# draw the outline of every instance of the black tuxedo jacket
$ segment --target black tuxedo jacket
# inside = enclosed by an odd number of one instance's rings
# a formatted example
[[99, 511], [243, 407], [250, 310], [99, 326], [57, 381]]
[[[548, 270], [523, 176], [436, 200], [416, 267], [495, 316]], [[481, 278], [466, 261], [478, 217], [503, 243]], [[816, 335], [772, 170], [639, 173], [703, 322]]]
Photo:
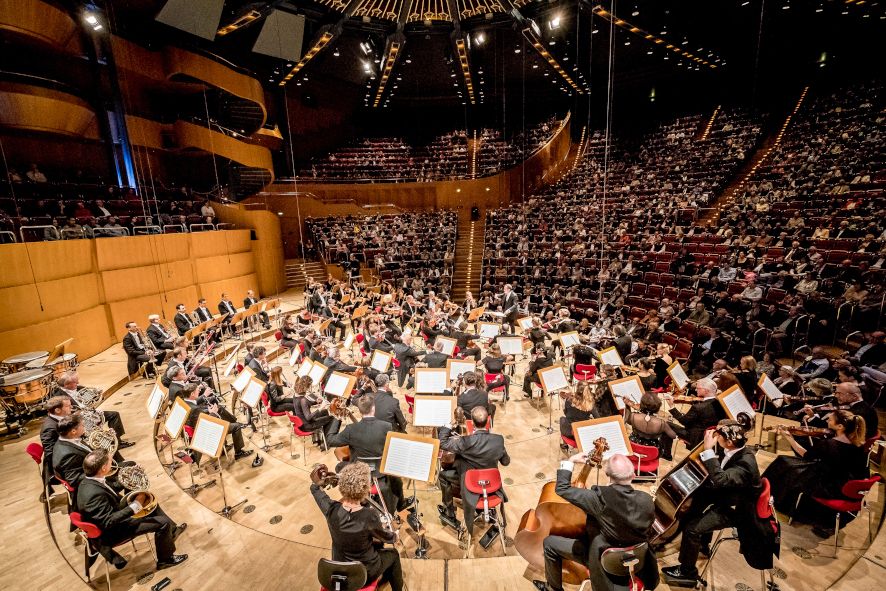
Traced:
[[130, 357], [136, 357], [145, 353], [144, 343], [141, 343], [142, 347], [140, 349], [136, 343], [136, 339], [131, 333], [127, 332], [122, 341], [123, 348]]
[[236, 308], [233, 303], [228, 300], [221, 300], [218, 306], [219, 314], [226, 317], [232, 317], [236, 312]]
[[462, 408], [465, 414], [466, 420], [470, 420], [470, 414], [474, 407], [483, 406], [488, 411], [490, 406], [487, 392], [481, 389], [473, 388], [460, 394], [458, 398], [458, 406]]
[[76, 490], [84, 477], [83, 468], [83, 462], [89, 452], [84, 443], [80, 446], [61, 440], [57, 442], [53, 451], [52, 466], [54, 473], [62, 478]]
[[179, 333], [179, 336], [183, 336], [189, 329], [193, 328], [194, 324], [192, 318], [185, 313], [177, 313], [174, 318], [175, 325]]
[[262, 368], [260, 362], [256, 359], [251, 359], [247, 365], [255, 374], [257, 378], [266, 383], [270, 380], [269, 375]]
[[[339, 432], [341, 422], [336, 418], [332, 423], [329, 434], [326, 439], [330, 447], [350, 446], [350, 461], [356, 461], [361, 458], [371, 458], [375, 457], [382, 458], [386, 437], [388, 432], [393, 430], [393, 426], [389, 423], [372, 416], [362, 417], [359, 422], [348, 425], [343, 431]], [[380, 459], [373, 462], [377, 465], [380, 464]]]
[[389, 423], [399, 432], [405, 432], [407, 423], [398, 400], [393, 397], [390, 392], [383, 390], [379, 390], [376, 395], [375, 400], [375, 417], [379, 420]]
[[715, 397], [706, 401], [697, 403], [692, 405], [688, 412], [684, 413], [677, 409], [671, 409], [671, 415], [679, 421], [685, 428], [687, 432], [687, 446], [690, 450], [703, 440], [704, 436], [704, 431], [709, 427], [716, 425], [719, 420], [725, 418], [725, 414], [719, 401]]
[[504, 297], [502, 305], [502, 310], [505, 315], [505, 320], [512, 323], [516, 320], [518, 312], [518, 298], [516, 293], [512, 291], [511, 293]]
[[434, 351], [426, 354], [423, 359], [429, 368], [446, 368], [447, 361], [450, 357], [442, 352], [438, 352]]
[[44, 478], [44, 482], [48, 482], [52, 475], [53, 459], [53, 453], [54, 447], [59, 438], [58, 427], [58, 421], [52, 417], [47, 415], [42, 422], [40, 433], [40, 440], [43, 447], [43, 457], [42, 466]]
[[[464, 474], [471, 469], [498, 468], [499, 464], [506, 466], [510, 464], [510, 458], [505, 448], [503, 436], [483, 430], [477, 430], [471, 435], [460, 437], [451, 435], [451, 429], [447, 426], [443, 426], [439, 432], [441, 449], [455, 453], [455, 468], [459, 475], [462, 501], [476, 506], [480, 496], [467, 490], [464, 484]], [[506, 500], [503, 488], [499, 492], [501, 497]]]
[[195, 313], [196, 313], [201, 322], [204, 322], [212, 319], [213, 315], [209, 309], [205, 307], [199, 307], [195, 309]]
[[258, 301], [256, 298], [250, 298], [248, 297], [244, 299], [244, 308], [248, 309], [249, 308]]
[[131, 519], [133, 512], [129, 506], [120, 507], [121, 497], [108, 486], [88, 478], [83, 479], [76, 491], [77, 505], [84, 521], [97, 525], [102, 531], [101, 540], [107, 543], [111, 543], [115, 540], [124, 538], [133, 532], [138, 523]]
[[[165, 331], [165, 328], [158, 327], [157, 325], [151, 324], [145, 331], [146, 335], [158, 349], [163, 345], [167, 338], [162, 331]], [[174, 336], [166, 333], [170, 337]]]

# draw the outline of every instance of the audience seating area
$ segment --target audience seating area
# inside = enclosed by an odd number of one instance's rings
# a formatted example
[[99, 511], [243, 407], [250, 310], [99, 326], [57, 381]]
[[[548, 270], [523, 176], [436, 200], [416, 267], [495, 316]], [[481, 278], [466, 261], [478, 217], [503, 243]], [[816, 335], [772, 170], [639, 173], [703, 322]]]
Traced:
[[710, 205], [753, 152], [760, 139], [761, 119], [743, 111], [725, 109], [718, 114], [705, 140], [699, 138], [706, 121], [703, 116], [681, 118], [643, 137], [636, 150], [616, 139], [610, 153], [607, 200], [602, 200], [604, 139], [600, 133], [591, 136], [585, 156], [572, 174], [525, 204], [487, 212], [481, 306], [508, 281], [527, 296], [526, 307], [542, 314], [565, 305], [577, 319], [585, 317], [608, 326], [623, 316], [626, 323], [641, 318], [640, 334], [654, 317], [656, 323], [649, 336], [672, 345], [710, 347], [715, 337], [736, 340], [735, 352], [769, 350], [777, 354], [807, 344], [831, 343], [853, 331], [879, 326], [884, 302], [884, 226], [882, 111], [878, 88], [863, 86], [824, 95], [807, 102], [789, 128], [781, 145], [754, 174], [734, 208], [724, 213], [716, 227], [696, 224], [697, 209]]
[[186, 188], [167, 190], [148, 190], [156, 197], [143, 200], [134, 189], [90, 183], [59, 183], [51, 181], [33, 164], [27, 175], [19, 175], [15, 170], [10, 171], [9, 182], [0, 184], [0, 243], [123, 236], [133, 235], [192, 232], [234, 228], [232, 224], [218, 223], [216, 213], [208, 201]]
[[[471, 178], [472, 174], [467, 135], [464, 130], [457, 130], [437, 137], [426, 146], [410, 146], [401, 138], [366, 138], [326, 156], [313, 160], [309, 168], [301, 172], [301, 178], [347, 182], [358, 181], [429, 181]], [[524, 159], [522, 133], [505, 141], [499, 131], [484, 129], [477, 136], [480, 146], [476, 164], [476, 176], [491, 175], [513, 166]], [[526, 130], [526, 156], [548, 141], [559, 127], [559, 121], [552, 119]]]
[[316, 218], [306, 220], [306, 225], [314, 243], [327, 264], [344, 263], [354, 260], [376, 271], [380, 278], [410, 290], [447, 292], [451, 289], [452, 268], [457, 231], [457, 214], [453, 211], [443, 211], [360, 217], [351, 216], [340, 218]]

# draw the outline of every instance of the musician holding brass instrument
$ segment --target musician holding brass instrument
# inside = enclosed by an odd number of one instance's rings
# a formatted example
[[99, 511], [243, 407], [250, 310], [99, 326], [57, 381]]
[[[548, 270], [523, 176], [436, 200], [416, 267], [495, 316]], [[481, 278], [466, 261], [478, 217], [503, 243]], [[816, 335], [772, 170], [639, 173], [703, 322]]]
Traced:
[[87, 388], [79, 386], [79, 374], [75, 371], [70, 371], [62, 374], [58, 380], [57, 385], [51, 395], [56, 396], [68, 396], [72, 401], [75, 409], [100, 414], [105, 425], [114, 431], [117, 437], [118, 449], [125, 449], [135, 444], [122, 439], [125, 431], [119, 412], [110, 410], [98, 410], [97, 407], [103, 399], [101, 392], [92, 388]]
[[132, 375], [138, 372], [141, 364], [147, 363], [145, 375], [150, 378], [156, 377], [156, 365], [160, 364], [165, 356], [165, 350], [158, 350], [150, 340], [145, 337], [135, 322], [127, 322], [125, 326], [127, 330], [127, 334], [123, 338], [122, 345], [128, 357], [127, 372]]
[[121, 541], [154, 532], [157, 561], [156, 566], [159, 570], [180, 564], [188, 558], [187, 554], [176, 554], [175, 541], [187, 527], [186, 523], [176, 525], [156, 503], [152, 494], [146, 491], [131, 493], [124, 498], [122, 507], [120, 496], [107, 484], [107, 478], [112, 470], [112, 459], [105, 450], [94, 450], [87, 455], [83, 462], [84, 477], [77, 490], [76, 504], [84, 520], [101, 528], [101, 535], [98, 539], [98, 550], [107, 561], [121, 570], [128, 562], [112, 548]]
[[146, 331], [146, 335], [151, 341], [157, 350], [172, 350], [174, 346], [173, 342], [175, 337], [167, 328], [162, 325], [159, 314], [152, 314], [148, 316], [149, 325]]
[[377, 543], [395, 543], [399, 535], [383, 522], [381, 514], [368, 504], [372, 482], [370, 466], [362, 462], [354, 462], [345, 466], [338, 474], [338, 488], [342, 496], [340, 501], [333, 501], [315, 478], [316, 469], [312, 474], [311, 494], [325, 517], [332, 540], [332, 560], [361, 562], [366, 568], [368, 583], [379, 579], [390, 584], [392, 591], [402, 591], [404, 584], [399, 554], [393, 548], [378, 548]]

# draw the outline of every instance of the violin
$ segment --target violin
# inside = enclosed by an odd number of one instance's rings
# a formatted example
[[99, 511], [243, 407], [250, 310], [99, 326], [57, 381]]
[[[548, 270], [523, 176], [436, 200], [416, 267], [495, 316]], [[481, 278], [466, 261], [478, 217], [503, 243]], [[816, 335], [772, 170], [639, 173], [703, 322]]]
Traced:
[[775, 426], [768, 426], [763, 429], [767, 431], [786, 432], [795, 437], [824, 437], [832, 435], [833, 433], [829, 428], [798, 425], [777, 425]]
[[328, 409], [329, 414], [343, 421], [345, 418], [349, 418], [353, 424], [357, 422], [355, 417], [351, 410], [347, 406], [347, 400], [343, 397], [336, 397], [331, 403]]
[[338, 486], [339, 480], [338, 475], [333, 472], [329, 471], [328, 467], [324, 464], [315, 464], [310, 474], [310, 478], [312, 482], [323, 489], [334, 488]]
[[671, 396], [673, 403], [694, 404], [703, 402], [707, 399], [700, 397], [690, 396], [676, 395]]

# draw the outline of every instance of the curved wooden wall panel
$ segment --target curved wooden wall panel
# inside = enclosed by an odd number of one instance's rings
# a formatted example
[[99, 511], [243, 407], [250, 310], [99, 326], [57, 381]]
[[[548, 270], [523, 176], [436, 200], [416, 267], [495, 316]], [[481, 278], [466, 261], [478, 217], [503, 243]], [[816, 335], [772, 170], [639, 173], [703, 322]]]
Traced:
[[0, 30], [10, 31], [25, 36], [33, 38], [41, 42], [55, 47], [64, 52], [78, 55], [82, 53], [82, 48], [78, 32], [78, 25], [69, 14], [53, 5], [36, 0], [0, 0]]
[[179, 120], [174, 123], [173, 127], [179, 146], [184, 149], [194, 148], [218, 155], [246, 166], [267, 170], [273, 179], [274, 170], [271, 152], [267, 148], [238, 140], [226, 135], [186, 121]]
[[170, 125], [165, 125], [159, 122], [141, 117], [126, 115], [125, 119], [128, 133], [132, 145], [154, 149], [168, 149], [163, 140], [163, 134], [171, 129]]
[[261, 107], [263, 115], [261, 124], [264, 125], [267, 117], [267, 112], [264, 102], [264, 91], [259, 81], [210, 58], [206, 57], [175, 47], [168, 47], [163, 50], [166, 77], [172, 80], [181, 75], [205, 82], [239, 97], [255, 103]]
[[[4, 245], [0, 247], [0, 306], [9, 312], [0, 317], [0, 358], [29, 350], [49, 349], [69, 337], [76, 338], [71, 350], [78, 353], [81, 359], [98, 353], [123, 338], [125, 321], [134, 320], [145, 326], [147, 314], [158, 313], [172, 319], [176, 303], [184, 303], [191, 311], [200, 297], [206, 297], [214, 310], [221, 291], [228, 291], [236, 302], [241, 301], [248, 289], [255, 289], [268, 296], [278, 292], [264, 292], [258, 284], [254, 262], [262, 258], [258, 241], [251, 241], [249, 229], [201, 233]], [[33, 273], [27, 259], [26, 247], [30, 250]], [[282, 275], [282, 259], [278, 272]]]
[[73, 95], [58, 91], [37, 86], [12, 83], [0, 83], [0, 127], [57, 134], [95, 140], [101, 139], [95, 113], [87, 102]]
[[252, 242], [252, 249], [255, 271], [257, 276], [259, 293], [265, 295], [284, 291], [286, 283], [284, 271], [284, 256], [281, 220], [275, 213], [266, 211], [248, 211], [239, 206], [223, 205], [213, 201], [213, 206], [220, 221], [235, 224], [239, 227], [247, 227], [253, 229], [256, 238]]

